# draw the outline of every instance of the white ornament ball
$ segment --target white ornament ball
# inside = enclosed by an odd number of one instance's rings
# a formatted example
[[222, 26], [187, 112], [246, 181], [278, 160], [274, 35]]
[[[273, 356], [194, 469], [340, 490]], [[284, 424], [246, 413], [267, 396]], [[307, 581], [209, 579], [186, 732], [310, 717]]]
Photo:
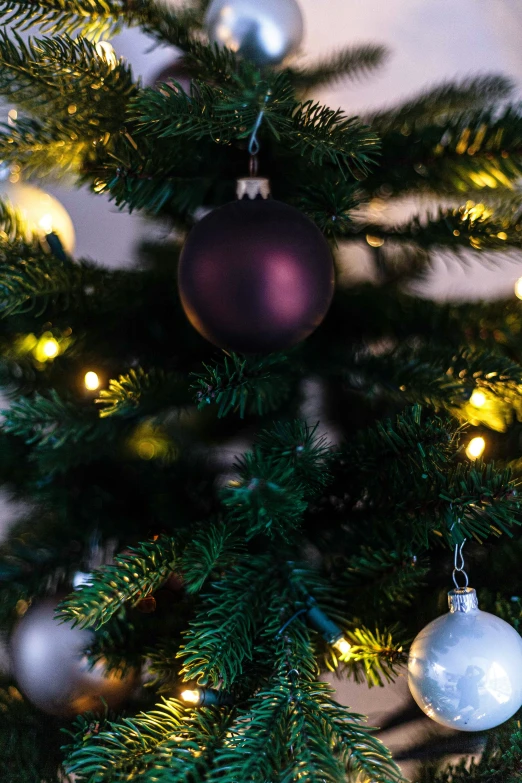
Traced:
[[408, 682], [413, 698], [428, 717], [447, 727], [464, 731], [481, 731], [495, 727], [507, 720], [522, 706], [522, 638], [512, 626], [492, 614], [479, 610], [475, 590], [471, 588], [461, 588], [448, 593], [450, 612], [429, 623], [416, 637], [411, 647], [408, 664]]
[[300, 45], [303, 37], [303, 18], [296, 0], [212, 0], [204, 20], [210, 40], [228, 48], [253, 61], [259, 65], [275, 65], [280, 63], [290, 54], [296, 51]]
[[104, 710], [104, 702], [111, 708], [116, 708], [127, 698], [136, 686], [137, 680], [136, 672], [132, 671], [121, 677], [115, 672], [107, 673], [101, 661], [90, 669], [84, 651], [92, 638], [92, 632], [73, 627], [68, 623], [62, 623], [54, 616], [59, 597], [42, 600], [32, 605], [19, 622], [14, 631], [10, 647], [12, 668], [15, 679], [21, 691], [30, 701], [44, 712], [65, 717], [73, 717], [83, 712]]
[[9, 201], [19, 212], [27, 225], [29, 239], [33, 233], [43, 237], [52, 232], [57, 234], [66, 252], [72, 255], [75, 245], [75, 233], [72, 221], [68, 213], [61, 203], [54, 197], [35, 186], [25, 183], [12, 183], [8, 181], [0, 182], [0, 199]]

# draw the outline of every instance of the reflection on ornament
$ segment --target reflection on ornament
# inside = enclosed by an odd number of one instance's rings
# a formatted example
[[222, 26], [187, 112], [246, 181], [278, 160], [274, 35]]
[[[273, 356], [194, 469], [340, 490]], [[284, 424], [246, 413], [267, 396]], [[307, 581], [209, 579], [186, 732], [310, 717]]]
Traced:
[[483, 406], [486, 402], [486, 395], [482, 392], [476, 389], [471, 395], [470, 399], [470, 403], [475, 407], [479, 408]]
[[486, 443], [484, 437], [474, 437], [469, 443], [466, 449], [466, 454], [468, 458], [474, 460], [480, 457], [483, 453], [485, 449]]
[[296, 0], [213, 0], [210, 4], [205, 19], [205, 23], [210, 40], [228, 48], [260, 65], [275, 65], [281, 63], [285, 57], [297, 50], [301, 43], [303, 35], [303, 21], [300, 9]]
[[412, 644], [408, 664], [408, 683], [414, 699], [428, 717], [445, 726], [465, 731], [478, 731], [493, 728], [510, 718], [522, 705], [522, 639], [515, 629], [498, 617], [479, 610], [475, 590], [467, 587], [451, 591], [448, 595], [450, 612], [436, 619], [420, 632]]
[[514, 287], [515, 295], [520, 299], [522, 299], [522, 277], [520, 277], [516, 282]]
[[68, 254], [73, 254], [75, 243], [75, 234], [72, 222], [66, 210], [57, 199], [34, 186], [25, 183], [2, 181], [0, 185], [0, 199], [9, 201], [13, 207], [17, 209], [27, 226], [27, 236], [29, 240], [34, 232], [42, 237], [53, 232], [57, 234], [64, 248]]
[[87, 711], [96, 711], [104, 709], [104, 702], [111, 708], [116, 708], [129, 696], [136, 683], [136, 675], [134, 671], [123, 677], [114, 672], [107, 672], [101, 662], [90, 668], [84, 651], [93, 639], [92, 632], [73, 627], [68, 623], [60, 623], [54, 614], [59, 598], [41, 600], [29, 608], [16, 627], [11, 640], [11, 656], [14, 675], [20, 689], [31, 702], [46, 713], [68, 717], [72, 717]]
[[98, 389], [100, 385], [100, 381], [99, 377], [97, 373], [93, 371], [88, 371], [84, 377], [84, 382], [86, 389], [90, 391], [94, 391]]
[[110, 70], [114, 70], [118, 63], [117, 57], [114, 48], [110, 42], [104, 41], [99, 41], [96, 45], [96, 51], [100, 58], [104, 60], [109, 66]]
[[296, 208], [266, 197], [269, 192], [269, 181], [261, 178], [247, 178], [238, 181], [238, 195], [248, 194], [236, 201], [214, 210], [196, 224], [189, 235], [182, 252], [179, 265], [179, 288], [182, 305], [191, 324], [208, 340], [219, 347], [242, 353], [267, 353], [284, 350], [308, 337], [324, 319], [332, 298], [334, 289], [334, 267], [330, 249], [318, 227]]

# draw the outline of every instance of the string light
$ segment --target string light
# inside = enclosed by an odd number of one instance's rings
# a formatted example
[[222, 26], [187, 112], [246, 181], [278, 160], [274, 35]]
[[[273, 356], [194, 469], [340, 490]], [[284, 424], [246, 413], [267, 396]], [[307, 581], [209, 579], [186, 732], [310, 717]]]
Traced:
[[98, 389], [100, 385], [100, 381], [99, 377], [97, 373], [93, 371], [88, 371], [84, 377], [84, 382], [86, 389], [90, 391], [94, 391]]
[[200, 700], [200, 691], [196, 689], [192, 690], [187, 689], [187, 690], [182, 691], [181, 696], [182, 700], [190, 704], [199, 704]]
[[45, 356], [50, 359], [54, 358], [58, 355], [59, 351], [59, 344], [54, 338], [50, 338], [44, 342], [42, 347], [42, 351]]
[[476, 390], [471, 393], [470, 402], [474, 407], [478, 408], [482, 407], [486, 403], [487, 399], [485, 394], [482, 391]]
[[342, 657], [346, 657], [350, 655], [351, 645], [343, 636], [333, 643], [333, 647], [340, 653]]
[[469, 443], [466, 449], [466, 454], [469, 459], [476, 459], [480, 457], [483, 453], [485, 449], [486, 443], [484, 437], [474, 437]]
[[185, 703], [200, 706], [215, 706], [231, 704], [232, 700], [230, 696], [223, 692], [210, 688], [199, 688], [195, 689], [188, 689], [181, 692], [181, 698]]
[[46, 235], [53, 233], [53, 218], [51, 214], [47, 213], [42, 216], [38, 222], [39, 227], [43, 230]]
[[522, 299], [522, 277], [521, 277], [515, 282], [514, 291], [517, 298]]
[[117, 57], [114, 48], [110, 42], [104, 41], [99, 41], [96, 45], [96, 51], [100, 58], [104, 60], [112, 71], [117, 65]]

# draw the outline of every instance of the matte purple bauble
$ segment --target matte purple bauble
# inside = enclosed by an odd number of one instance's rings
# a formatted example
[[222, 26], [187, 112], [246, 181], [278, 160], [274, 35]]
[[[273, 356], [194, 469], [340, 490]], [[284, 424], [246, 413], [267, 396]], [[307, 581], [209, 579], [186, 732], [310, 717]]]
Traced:
[[334, 284], [333, 260], [328, 244], [315, 224], [294, 207], [274, 200], [260, 198], [252, 199], [244, 198], [216, 209], [201, 220], [190, 233], [181, 255], [179, 269], [179, 286], [182, 305], [191, 324], [207, 339], [218, 347], [242, 353], [267, 353], [286, 349], [304, 339], [314, 331], [324, 318], [333, 296]]

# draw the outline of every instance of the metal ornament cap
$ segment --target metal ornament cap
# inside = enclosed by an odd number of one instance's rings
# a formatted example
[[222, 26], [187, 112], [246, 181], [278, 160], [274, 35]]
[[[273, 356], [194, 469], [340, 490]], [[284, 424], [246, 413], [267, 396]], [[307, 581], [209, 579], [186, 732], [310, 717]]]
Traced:
[[427, 625], [417, 636], [411, 646], [408, 663], [408, 682], [413, 698], [426, 715], [443, 726], [464, 731], [483, 731], [497, 726], [510, 718], [522, 705], [522, 638], [513, 627], [498, 617], [479, 609], [475, 589], [467, 587], [449, 591], [448, 598], [450, 611]]
[[475, 589], [468, 587], [454, 589], [448, 592], [448, 599], [449, 611], [452, 613], [460, 612], [467, 613], [479, 610], [478, 609], [478, 599]]
[[246, 198], [252, 199], [259, 198], [268, 199], [271, 193], [270, 186], [270, 181], [266, 178], [256, 177], [238, 178], [236, 185], [236, 195], [239, 200]]

